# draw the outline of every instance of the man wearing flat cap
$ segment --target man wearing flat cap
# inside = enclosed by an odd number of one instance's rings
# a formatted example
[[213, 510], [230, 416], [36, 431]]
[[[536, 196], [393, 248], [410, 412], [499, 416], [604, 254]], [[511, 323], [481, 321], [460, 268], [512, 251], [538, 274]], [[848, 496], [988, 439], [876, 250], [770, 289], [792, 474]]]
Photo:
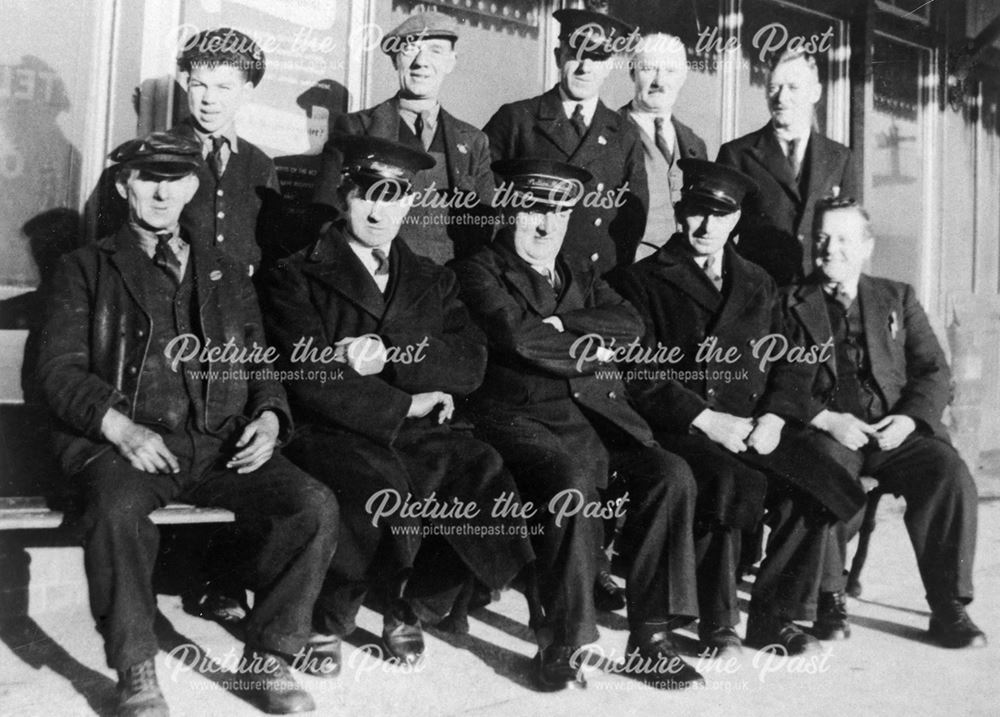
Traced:
[[[55, 447], [66, 472], [81, 486], [86, 500], [81, 524], [92, 613], [104, 640], [108, 664], [119, 672], [119, 713], [123, 715], [167, 715], [167, 708], [157, 684], [154, 661], [158, 648], [153, 626], [157, 606], [151, 582], [159, 534], [148, 514], [175, 499], [233, 510], [244, 542], [230, 563], [235, 574], [249, 577], [256, 598], [246, 626], [245, 672], [253, 676], [250, 696], [264, 711], [282, 713], [313, 709], [312, 698], [297, 685], [288, 668], [308, 639], [312, 606], [335, 547], [338, 525], [337, 503], [331, 493], [276, 452], [277, 443], [291, 432], [290, 416], [282, 386], [266, 374], [264, 335], [255, 295], [244, 268], [212, 246], [193, 241], [180, 224], [181, 212], [197, 191], [202, 155], [198, 141], [168, 133], [156, 133], [121, 145], [110, 156], [117, 164], [117, 187], [129, 209], [128, 221], [117, 233], [64, 257], [51, 284], [37, 370], [44, 396], [55, 418]], [[203, 348], [232, 346], [230, 358], [209, 359]]]
[[[173, 134], [198, 140], [204, 162], [197, 170], [198, 190], [182, 212], [181, 223], [194, 237], [218, 248], [237, 261], [248, 275], [252, 275], [261, 262], [262, 250], [278, 239], [274, 228], [261, 225], [261, 211], [266, 198], [276, 196], [280, 186], [273, 161], [260, 148], [238, 135], [235, 120], [237, 113], [251, 98], [265, 71], [265, 54], [252, 38], [234, 29], [224, 27], [200, 32], [184, 41], [177, 62], [187, 100], [187, 117], [169, 131]], [[99, 209], [98, 227], [101, 233], [115, 231], [125, 219], [126, 209], [112, 190], [110, 198], [106, 193], [115, 178], [106, 176], [100, 184], [104, 193]]]
[[735, 574], [740, 553], [740, 530], [753, 530], [769, 506], [770, 540], [753, 589], [746, 638], [754, 646], [778, 645], [788, 654], [803, 652], [817, 643], [793, 621], [815, 619], [818, 588], [829, 525], [836, 519], [850, 517], [863, 503], [864, 495], [845, 470], [782, 433], [786, 420], [803, 419], [810, 366], [791, 362], [777, 349], [785, 344], [778, 291], [767, 273], [735, 253], [729, 240], [740, 217], [741, 200], [753, 187], [753, 181], [734, 169], [702, 160], [681, 159], [684, 182], [676, 211], [681, 230], [653, 255], [612, 275], [611, 283], [641, 312], [645, 325], [642, 349], [630, 365], [629, 392], [634, 406], [650, 422], [661, 445], [688, 460], [698, 485], [695, 537], [698, 560], [699, 635], [705, 648], [716, 652], [739, 649], [743, 643], [735, 629], [740, 621]]
[[[612, 347], [639, 340], [643, 328], [639, 314], [601, 279], [595, 263], [562, 251], [571, 213], [591, 178], [588, 171], [550, 159], [495, 161], [492, 169], [512, 188], [504, 225], [490, 247], [454, 266], [462, 285], [461, 296], [484, 331], [489, 361], [483, 386], [471, 399], [474, 420], [481, 435], [497, 448], [515, 476], [523, 499], [536, 507], [539, 590], [544, 616], [537, 629], [536, 683], [544, 690], [587, 685], [580, 671], [580, 646], [597, 640], [593, 591], [599, 550], [610, 505], [626, 516], [619, 543], [620, 552], [631, 560], [626, 580], [630, 631], [626, 670], [662, 688], [680, 688], [703, 683], [701, 676], [679, 657], [668, 632], [675, 619], [687, 622], [697, 616], [691, 522], [694, 504], [694, 482], [686, 463], [657, 446], [647, 423], [629, 406], [622, 381], [598, 376], [603, 371], [614, 371]], [[621, 478], [615, 493], [606, 491], [612, 471]], [[652, 671], [632, 670], [640, 664], [657, 665]], [[592, 511], [596, 505], [606, 509], [602, 517]]]
[[631, 264], [645, 225], [648, 196], [643, 149], [636, 126], [623, 116], [605, 106], [599, 97], [600, 88], [612, 69], [612, 59], [616, 52], [626, 52], [637, 40], [635, 29], [612, 17], [591, 11], [562, 9], [553, 14], [560, 23], [560, 43], [554, 52], [561, 77], [557, 86], [539, 96], [503, 105], [484, 127], [494, 160], [521, 158], [543, 158], [569, 163], [587, 170], [591, 177], [585, 185], [587, 195], [571, 216], [565, 252], [594, 264], [602, 276], [614, 266]]
[[[455, 414], [455, 401], [480, 386], [487, 358], [481, 335], [458, 297], [458, 283], [452, 271], [416, 254], [397, 235], [408, 210], [417, 173], [431, 168], [434, 160], [424, 151], [378, 137], [342, 136], [335, 139], [344, 174], [338, 188], [344, 208], [343, 219], [331, 225], [313, 245], [265, 269], [261, 275], [261, 298], [268, 334], [280, 350], [284, 364], [301, 375], [286, 383], [299, 429], [288, 455], [334, 490], [342, 506], [341, 542], [315, 610], [316, 629], [326, 636], [322, 652], [339, 655], [339, 640], [354, 629], [356, 615], [369, 589], [377, 588], [385, 599], [383, 641], [389, 655], [410, 664], [420, 659], [424, 649], [421, 620], [442, 620], [450, 610], [446, 600], [438, 613], [418, 615], [410, 598], [437, 597], [451, 589], [453, 598], [471, 575], [493, 590], [503, 587], [533, 558], [522, 520], [490, 517], [494, 502], [517, 491], [496, 450], [472, 437], [469, 425]], [[477, 506], [476, 514], [450, 515], [434, 508], [456, 504]]]
[[445, 78], [455, 69], [458, 26], [454, 19], [442, 13], [430, 11], [412, 15], [383, 38], [381, 48], [390, 59], [398, 77], [399, 89], [395, 96], [371, 108], [335, 117], [323, 155], [323, 166], [313, 195], [316, 202], [337, 207], [337, 187], [341, 178], [342, 158], [336, 147], [336, 138], [345, 135], [375, 136], [402, 143], [430, 154], [435, 160], [434, 166], [417, 172], [413, 184], [414, 201], [407, 224], [400, 238], [417, 254], [443, 265], [454, 257], [468, 256], [489, 240], [493, 233], [492, 214], [489, 209], [494, 190], [487, 139], [477, 128], [456, 118], [441, 106], [440, 95]]

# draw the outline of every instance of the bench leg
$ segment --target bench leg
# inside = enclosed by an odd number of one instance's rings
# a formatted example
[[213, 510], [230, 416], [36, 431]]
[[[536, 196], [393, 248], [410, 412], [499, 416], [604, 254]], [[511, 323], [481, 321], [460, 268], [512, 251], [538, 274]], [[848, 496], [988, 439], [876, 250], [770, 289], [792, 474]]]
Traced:
[[867, 559], [871, 535], [875, 527], [878, 505], [884, 493], [877, 488], [868, 493], [863, 521], [859, 533], [859, 540], [856, 552], [852, 560], [846, 588], [846, 592], [853, 597], [861, 596], [862, 587], [860, 581], [861, 572]]

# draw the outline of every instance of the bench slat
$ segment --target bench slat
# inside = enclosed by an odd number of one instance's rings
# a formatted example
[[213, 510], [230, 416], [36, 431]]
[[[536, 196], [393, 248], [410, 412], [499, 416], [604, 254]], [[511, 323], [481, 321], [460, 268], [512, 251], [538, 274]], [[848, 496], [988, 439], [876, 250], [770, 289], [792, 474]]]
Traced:
[[[0, 498], [0, 530], [43, 529], [50, 529], [62, 526], [66, 514], [62, 511], [49, 510], [43, 497], [14, 497], [12, 498]], [[193, 524], [227, 522], [233, 522], [236, 516], [230, 511], [219, 508], [198, 507], [180, 503], [173, 503], [154, 511], [149, 515], [154, 524]]]

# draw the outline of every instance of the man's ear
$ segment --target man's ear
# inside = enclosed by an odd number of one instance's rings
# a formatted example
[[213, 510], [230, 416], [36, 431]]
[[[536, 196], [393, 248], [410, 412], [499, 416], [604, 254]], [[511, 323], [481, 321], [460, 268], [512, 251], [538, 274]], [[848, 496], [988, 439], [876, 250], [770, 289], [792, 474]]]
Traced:
[[115, 186], [120, 196], [124, 199], [128, 200], [128, 193], [127, 184], [131, 171], [131, 170], [124, 169], [119, 171], [115, 180]]

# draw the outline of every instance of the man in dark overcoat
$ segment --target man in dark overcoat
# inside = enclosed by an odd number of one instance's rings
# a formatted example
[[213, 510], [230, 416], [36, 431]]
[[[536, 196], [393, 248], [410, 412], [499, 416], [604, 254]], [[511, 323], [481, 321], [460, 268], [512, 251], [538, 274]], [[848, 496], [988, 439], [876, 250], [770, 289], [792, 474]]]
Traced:
[[[544, 620], [538, 632], [537, 682], [544, 690], [584, 685], [576, 653], [579, 647], [597, 639], [592, 588], [603, 530], [602, 517], [626, 513], [618, 548], [628, 558], [627, 597], [630, 631], [626, 669], [664, 688], [683, 687], [704, 682], [698, 673], [678, 656], [669, 632], [676, 620], [689, 621], [697, 612], [693, 575], [692, 516], [694, 487], [690, 470], [680, 459], [657, 446], [645, 421], [628, 405], [623, 383], [612, 374], [611, 350], [600, 342], [636, 340], [642, 329], [638, 314], [601, 279], [594, 263], [560, 252], [572, 211], [589, 177], [584, 169], [543, 159], [497, 161], [492, 167], [514, 189], [519, 205], [506, 208], [511, 224], [500, 231], [490, 247], [454, 266], [462, 284], [462, 297], [485, 332], [490, 354], [485, 383], [472, 399], [474, 420], [480, 433], [497, 448], [515, 476], [523, 498], [537, 508], [533, 517], [543, 528], [535, 543]], [[617, 507], [603, 494], [610, 472], [617, 472], [625, 494]], [[643, 674], [640, 662], [657, 666]]]
[[[490, 517], [495, 501], [516, 495], [516, 487], [495, 449], [473, 438], [467, 424], [450, 425], [455, 396], [465, 396], [480, 385], [487, 360], [481, 334], [458, 298], [458, 282], [451, 271], [415, 254], [396, 236], [406, 214], [414, 175], [434, 162], [426, 153], [382, 138], [347, 136], [336, 141], [345, 161], [341, 185], [346, 215], [311, 246], [261, 272], [261, 298], [268, 334], [282, 353], [282, 365], [294, 373], [287, 383], [294, 414], [301, 427], [288, 451], [297, 462], [333, 488], [342, 507], [341, 543], [316, 610], [317, 627], [334, 640], [354, 630], [355, 617], [370, 585], [376, 584], [388, 591], [383, 637], [391, 656], [416, 662], [424, 648], [420, 621], [403, 593], [409, 580], [429, 571], [463, 568], [493, 590], [505, 586], [532, 557], [522, 520]], [[437, 556], [424, 568], [417, 565], [419, 551], [421, 560]]]
[[720, 149], [717, 161], [737, 169], [751, 177], [758, 189], [745, 200], [738, 232], [740, 236], [738, 250], [745, 257], [764, 268], [781, 287], [800, 279], [813, 270], [810, 235], [814, 206], [821, 198], [837, 194], [854, 195], [856, 179], [849, 148], [820, 134], [815, 128], [815, 107], [822, 93], [815, 58], [801, 52], [786, 51], [776, 57], [768, 77], [767, 100], [772, 119], [762, 128], [724, 144]]
[[489, 221], [494, 185], [488, 141], [483, 132], [445, 110], [439, 98], [446, 77], [455, 69], [457, 61], [455, 46], [459, 36], [457, 23], [448, 15], [431, 11], [412, 14], [382, 39], [381, 47], [391, 60], [399, 82], [399, 89], [395, 96], [369, 108], [335, 117], [330, 139], [324, 147], [322, 168], [314, 191], [314, 202], [338, 208], [337, 189], [341, 178], [342, 156], [336, 146], [336, 138], [345, 135], [375, 136], [399, 142], [429, 153], [435, 160], [434, 166], [416, 173], [413, 190], [418, 199], [410, 211], [406, 232], [402, 239], [413, 252], [443, 264], [455, 257], [469, 256], [490, 240], [494, 226]]
[[631, 264], [644, 229], [648, 198], [642, 143], [634, 125], [599, 100], [600, 87], [610, 72], [614, 51], [634, 37], [634, 28], [609, 16], [591, 11], [562, 9], [553, 14], [560, 23], [560, 43], [555, 52], [560, 74], [559, 84], [541, 95], [501, 106], [484, 128], [494, 160], [521, 158], [544, 158], [570, 163], [588, 171], [587, 194], [572, 213], [565, 252], [595, 264], [601, 276], [616, 265]]
[[214, 248], [191, 240], [178, 224], [181, 211], [197, 190], [201, 148], [196, 141], [163, 132], [123, 144], [110, 155], [118, 163], [117, 186], [129, 209], [129, 221], [115, 234], [64, 257], [52, 281], [37, 370], [44, 395], [54, 416], [56, 449], [67, 473], [81, 486], [86, 501], [81, 523], [92, 614], [104, 639], [108, 664], [119, 672], [119, 713], [123, 715], [167, 715], [167, 708], [156, 681], [156, 600], [151, 581], [160, 537], [148, 514], [175, 499], [233, 510], [243, 543], [229, 564], [235, 573], [250, 577], [256, 600], [246, 623], [245, 670], [253, 699], [264, 711], [284, 713], [315, 709], [311, 697], [297, 685], [288, 668], [309, 638], [313, 605], [334, 550], [338, 527], [334, 495], [274, 451], [291, 432], [290, 416], [281, 384], [270, 375], [259, 309], [245, 267]]
[[733, 169], [703, 160], [684, 159], [679, 161], [685, 180], [677, 213], [682, 229], [657, 254], [611, 275], [612, 284], [637, 307], [645, 319], [646, 334], [630, 365], [629, 391], [635, 406], [653, 427], [660, 444], [688, 460], [700, 488], [695, 527], [702, 643], [710, 650], [738, 649], [742, 643], [734, 628], [740, 622], [735, 574], [740, 551], [740, 531], [753, 529], [769, 502], [771, 530], [767, 553], [756, 578], [749, 613], [747, 641], [756, 646], [779, 644], [789, 653], [802, 652], [816, 642], [793, 621], [814, 619], [824, 549], [832, 517], [851, 517], [863, 503], [864, 495], [845, 470], [782, 435], [784, 421], [804, 416], [804, 395], [809, 366], [787, 361], [777, 288], [765, 272], [733, 251], [728, 238], [739, 219], [741, 199], [752, 189], [752, 180]]
[[[786, 319], [796, 342], [833, 346], [821, 362], [812, 367], [808, 393], [808, 426], [804, 432], [810, 444], [857, 476], [874, 476], [881, 488], [906, 500], [905, 520], [931, 611], [928, 636], [938, 645], [955, 648], [986, 645], [985, 634], [970, 620], [965, 607], [973, 598], [972, 572], [977, 530], [977, 488], [967, 466], [951, 444], [941, 416], [951, 397], [951, 374], [944, 354], [911, 285], [863, 274], [875, 244], [867, 213], [854, 199], [830, 199], [817, 205], [815, 227], [817, 271], [804, 283], [787, 289], [785, 300]], [[840, 527], [828, 553], [816, 629], [825, 632], [848, 629], [843, 566], [846, 544], [860, 523], [856, 520]]]

